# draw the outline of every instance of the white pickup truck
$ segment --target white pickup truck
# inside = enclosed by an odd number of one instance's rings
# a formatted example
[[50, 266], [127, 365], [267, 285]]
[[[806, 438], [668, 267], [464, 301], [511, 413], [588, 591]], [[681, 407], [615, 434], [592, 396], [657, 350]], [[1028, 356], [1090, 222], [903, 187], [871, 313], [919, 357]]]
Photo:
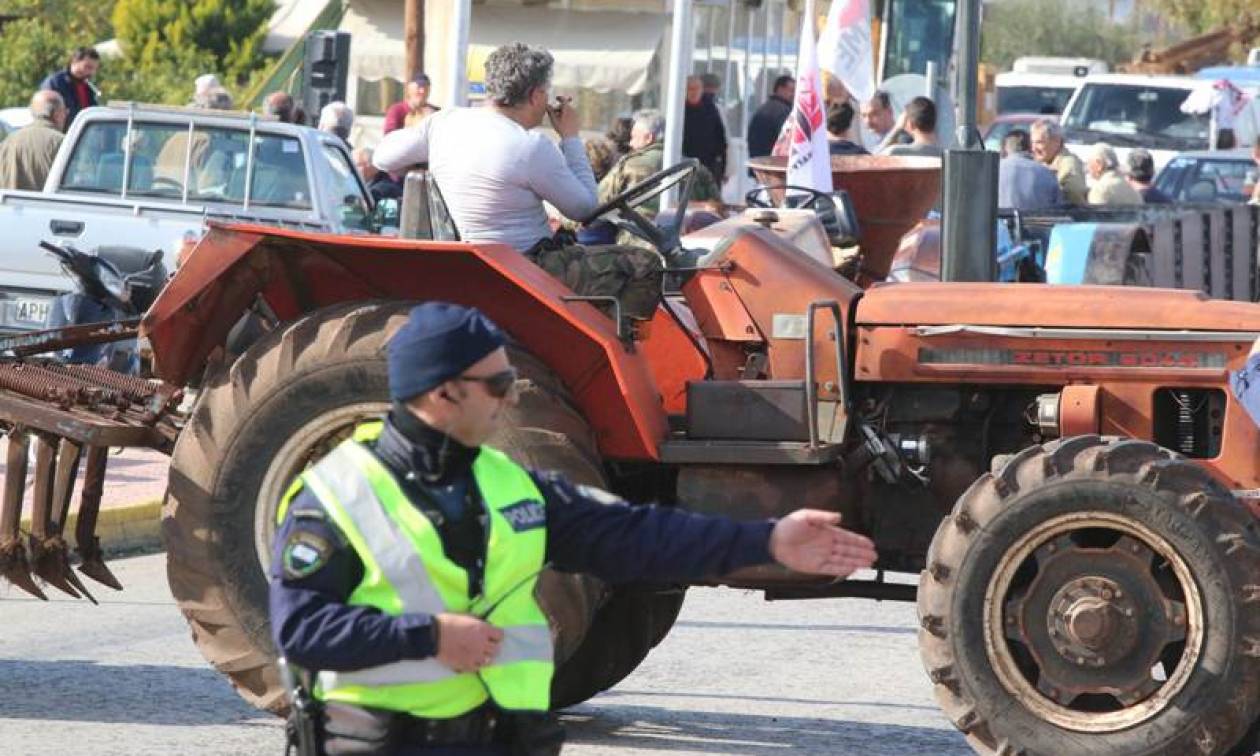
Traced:
[[1066, 106], [1060, 119], [1067, 148], [1085, 162], [1093, 144], [1101, 142], [1114, 148], [1122, 166], [1132, 148], [1143, 147], [1150, 151], [1157, 172], [1179, 152], [1208, 149], [1210, 122], [1208, 116], [1183, 113], [1180, 108], [1192, 91], [1204, 82], [1189, 77], [1124, 74], [1095, 74], [1087, 77]]
[[43, 328], [53, 298], [71, 286], [55, 260], [37, 246], [42, 239], [83, 249], [120, 245], [162, 251], [172, 265], [183, 245], [200, 237], [208, 220], [244, 221], [342, 233], [367, 232], [373, 213], [372, 198], [355, 170], [347, 146], [334, 135], [249, 114], [128, 104], [84, 110], [75, 120], [61, 147], [42, 191], [0, 191], [0, 332]]

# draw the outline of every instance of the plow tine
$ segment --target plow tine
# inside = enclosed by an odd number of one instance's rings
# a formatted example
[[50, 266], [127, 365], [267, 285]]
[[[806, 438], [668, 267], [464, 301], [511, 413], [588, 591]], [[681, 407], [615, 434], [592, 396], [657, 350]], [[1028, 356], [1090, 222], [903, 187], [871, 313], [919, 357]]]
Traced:
[[94, 604], [98, 603], [69, 565], [69, 549], [64, 533], [68, 517], [75, 482], [82, 453], [82, 446], [66, 438], [61, 438], [57, 452], [53, 492], [53, 518], [50, 523], [50, 537], [55, 539], [56, 548], [59, 553], [65, 580], [72, 585], [74, 589]]
[[[73, 576], [68, 563], [65, 544], [58, 533], [54, 531], [52, 521], [54, 502], [56, 450], [48, 438], [36, 433], [35, 440], [35, 463], [30, 544], [32, 571], [40, 578], [49, 584], [76, 598], [81, 596], [67, 575]], [[79, 582], [76, 577], [73, 582]]]
[[48, 599], [32, 578], [24, 546], [19, 535], [19, 531], [27, 465], [29, 437], [25, 430], [16, 429], [8, 436], [8, 441], [3, 498], [0, 502], [0, 575], [17, 587], [42, 600]]
[[61, 438], [57, 454], [53, 492], [53, 517], [50, 523], [50, 532], [56, 534], [63, 532], [68, 516], [75, 481], [83, 448], [69, 439]]
[[95, 530], [102, 497], [108, 454], [107, 447], [91, 446], [87, 448], [82, 492], [76, 527], [76, 550], [82, 562], [78, 569], [86, 576], [116, 590], [122, 590], [122, 586], [104, 562], [103, 556]]

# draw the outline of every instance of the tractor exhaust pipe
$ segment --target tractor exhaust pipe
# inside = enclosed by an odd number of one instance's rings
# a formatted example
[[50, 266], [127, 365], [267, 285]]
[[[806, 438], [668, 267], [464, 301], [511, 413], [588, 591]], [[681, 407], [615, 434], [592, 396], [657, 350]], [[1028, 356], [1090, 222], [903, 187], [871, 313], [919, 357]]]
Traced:
[[977, 128], [977, 103], [981, 0], [961, 0], [957, 6], [956, 31], [956, 76], [955, 87], [958, 116], [957, 150], [948, 150], [943, 157], [941, 243], [941, 278], [945, 281], [989, 282], [996, 278], [996, 244], [998, 156], [984, 150]]
[[947, 151], [943, 157], [941, 241], [941, 277], [943, 281], [991, 282], [996, 278], [996, 256], [997, 193], [999, 158], [996, 153], [983, 150], [960, 149]]

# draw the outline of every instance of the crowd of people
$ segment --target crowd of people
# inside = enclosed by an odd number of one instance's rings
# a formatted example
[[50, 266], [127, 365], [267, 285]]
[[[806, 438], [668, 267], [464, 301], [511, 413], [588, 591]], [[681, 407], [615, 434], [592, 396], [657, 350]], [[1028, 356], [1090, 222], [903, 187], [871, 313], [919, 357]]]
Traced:
[[[64, 136], [80, 112], [98, 104], [99, 92], [92, 81], [100, 71], [101, 57], [95, 48], [81, 47], [71, 52], [65, 68], [50, 74], [37, 85], [29, 103], [31, 122], [0, 142], [0, 189], [37, 191], [42, 189]], [[233, 96], [215, 74], [204, 74], [194, 79], [189, 106], [208, 110], [232, 110], [235, 105]], [[288, 92], [274, 92], [264, 98], [261, 109], [264, 115], [282, 122], [305, 125], [309, 118]], [[335, 134], [347, 143], [354, 120], [354, 112], [344, 102], [330, 102], [321, 109], [316, 124], [319, 129]], [[403, 125], [411, 111], [425, 111], [428, 84], [425, 78], [422, 95], [416, 97], [410, 84], [398, 124]], [[373, 182], [365, 176], [375, 194], [395, 192], [384, 182]]]
[[[998, 191], [1000, 207], [1029, 211], [1065, 205], [1109, 206], [1164, 203], [1171, 200], [1152, 185], [1155, 164], [1148, 150], [1132, 149], [1122, 166], [1115, 151], [1102, 143], [1094, 146], [1083, 161], [1066, 149], [1058, 122], [1049, 117], [1033, 124], [1029, 130], [1015, 129], [1003, 141]], [[98, 51], [83, 46], [71, 52], [65, 68], [47, 75], [30, 98], [31, 123], [0, 143], [0, 189], [41, 190], [63, 136], [80, 111], [97, 104], [98, 92], [92, 81], [101, 67]], [[927, 97], [912, 98], [898, 114], [890, 93], [880, 90], [860, 104], [838, 80], [825, 73], [826, 125], [831, 154], [939, 157], [943, 153], [937, 135], [937, 105]], [[645, 169], [663, 167], [663, 119], [656, 110], [615, 118], [603, 136], [584, 140], [585, 158], [602, 198], [627, 185], [627, 177], [646, 178]], [[727, 126], [718, 100], [721, 83], [716, 75], [706, 74], [686, 78], [681, 154], [701, 163], [693, 199], [720, 206], [720, 188], [729, 177]], [[787, 124], [792, 110], [796, 83], [792, 76], [782, 74], [773, 81], [769, 98], [753, 112], [746, 131], [749, 158], [787, 154]], [[312, 125], [337, 136], [349, 149], [356, 114], [345, 102], [331, 102], [310, 116], [290, 94], [278, 90], [263, 98], [261, 113], [282, 122]], [[406, 83], [402, 99], [386, 109], [383, 134], [416, 127], [442, 110], [430, 100], [431, 80], [422, 72]], [[373, 196], [378, 200], [401, 196], [401, 175], [372, 168], [370, 150], [356, 150], [355, 162]], [[234, 107], [233, 97], [214, 74], [205, 74], [196, 78], [189, 106], [228, 111]], [[1251, 201], [1260, 203], [1259, 182]], [[1260, 166], [1260, 140], [1253, 150]]]
[[1127, 206], [1170, 203], [1171, 199], [1153, 185], [1155, 170], [1153, 155], [1145, 148], [1134, 148], [1128, 154], [1123, 167], [1114, 149], [1102, 143], [1092, 145], [1084, 161], [1064, 148], [1064, 140], [1059, 124], [1054, 119], [1043, 119], [1034, 123], [1029, 131], [1014, 128], [1002, 141], [999, 179], [999, 207], [1031, 211], [1066, 205]]

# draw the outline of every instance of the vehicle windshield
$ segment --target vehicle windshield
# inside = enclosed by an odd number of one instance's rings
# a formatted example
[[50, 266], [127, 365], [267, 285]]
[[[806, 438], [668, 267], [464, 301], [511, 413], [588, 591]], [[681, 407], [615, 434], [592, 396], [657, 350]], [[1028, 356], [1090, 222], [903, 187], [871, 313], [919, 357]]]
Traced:
[[[246, 197], [246, 183], [250, 176], [249, 205], [302, 210], [311, 209], [310, 186], [301, 144], [295, 137], [258, 133], [253, 135], [253, 162], [249, 160], [250, 130], [193, 125], [134, 121], [129, 124], [125, 121], [94, 121], [83, 130], [62, 179], [61, 190], [134, 198], [152, 198], [178, 203], [187, 202], [225, 204], [242, 208]], [[127, 185], [123, 193], [124, 175]]]
[[1065, 135], [1069, 142], [1086, 143], [1104, 142], [1181, 151], [1208, 148], [1209, 116], [1183, 113], [1179, 108], [1190, 93], [1185, 89], [1134, 84], [1088, 83], [1083, 87], [1064, 122]]
[[1028, 86], [1000, 86], [997, 90], [997, 114], [1020, 113], [1061, 114], [1075, 91], [1075, 87]]

